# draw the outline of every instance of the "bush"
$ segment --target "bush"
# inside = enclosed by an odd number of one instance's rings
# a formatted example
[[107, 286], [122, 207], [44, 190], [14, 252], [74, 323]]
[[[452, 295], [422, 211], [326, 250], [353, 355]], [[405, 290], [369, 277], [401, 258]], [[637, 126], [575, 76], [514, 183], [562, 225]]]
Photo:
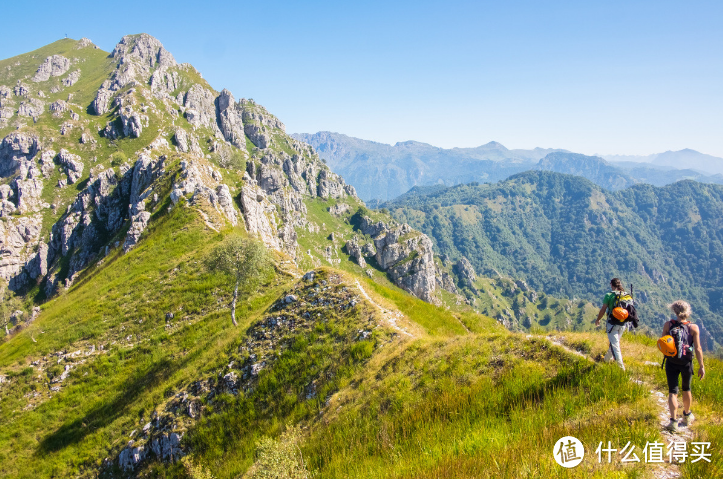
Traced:
[[125, 154], [121, 151], [117, 151], [110, 155], [111, 165], [113, 167], [117, 167], [121, 165], [127, 161], [127, 158]]
[[267, 437], [261, 439], [257, 444], [257, 461], [249, 472], [249, 479], [276, 479], [280, 478], [291, 479], [311, 479], [311, 475], [307, 470], [300, 450], [298, 446], [302, 438], [301, 429], [297, 426], [288, 428], [277, 440]]

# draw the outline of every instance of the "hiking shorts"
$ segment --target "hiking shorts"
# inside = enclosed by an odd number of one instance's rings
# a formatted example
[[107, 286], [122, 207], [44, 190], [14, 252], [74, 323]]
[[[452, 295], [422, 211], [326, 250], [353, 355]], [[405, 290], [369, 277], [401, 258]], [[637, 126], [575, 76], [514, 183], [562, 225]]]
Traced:
[[690, 391], [691, 389], [691, 381], [693, 374], [693, 365], [692, 361], [686, 364], [676, 364], [672, 363], [668, 360], [665, 364], [665, 369], [669, 391], [670, 394], [678, 394], [678, 379], [680, 375], [682, 378], [682, 383], [681, 388], [683, 392]]

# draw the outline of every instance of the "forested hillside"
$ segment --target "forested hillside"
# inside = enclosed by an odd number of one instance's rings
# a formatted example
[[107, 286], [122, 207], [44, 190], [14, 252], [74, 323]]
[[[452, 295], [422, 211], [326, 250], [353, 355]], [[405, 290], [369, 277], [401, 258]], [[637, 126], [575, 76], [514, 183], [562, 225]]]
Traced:
[[606, 291], [610, 277], [619, 276], [627, 283], [634, 283], [644, 322], [653, 326], [661, 325], [667, 313], [664, 305], [674, 299], [685, 298], [693, 304], [696, 319], [706, 332], [706, 346], [713, 349], [723, 337], [723, 186], [682, 181], [661, 188], [647, 185], [636, 185], [618, 192], [604, 190], [584, 178], [550, 172], [532, 171], [516, 175], [503, 182], [492, 185], [471, 184], [417, 194], [413, 191], [401, 198], [383, 205], [399, 220], [406, 222], [431, 236], [438, 251], [454, 259], [466, 256], [477, 271], [490, 277], [501, 274], [525, 280], [534, 288], [545, 293], [598, 301]]

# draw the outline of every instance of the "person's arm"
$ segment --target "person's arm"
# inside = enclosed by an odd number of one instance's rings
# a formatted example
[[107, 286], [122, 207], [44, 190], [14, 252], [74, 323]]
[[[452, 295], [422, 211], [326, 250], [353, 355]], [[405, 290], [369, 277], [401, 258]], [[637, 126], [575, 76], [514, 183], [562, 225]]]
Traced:
[[598, 326], [600, 325], [601, 318], [604, 316], [607, 309], [607, 305], [604, 304], [601, 308], [598, 314], [598, 316], [595, 322], [595, 325]]
[[705, 371], [703, 357], [703, 353], [702, 348], [700, 342], [700, 331], [698, 325], [691, 325], [690, 327], [691, 333], [693, 337], [695, 355], [698, 361], [699, 365], [698, 376], [702, 380], [705, 375]]
[[660, 336], [665, 336], [669, 334], [670, 325], [670, 321], [666, 321], [663, 328], [662, 335]]

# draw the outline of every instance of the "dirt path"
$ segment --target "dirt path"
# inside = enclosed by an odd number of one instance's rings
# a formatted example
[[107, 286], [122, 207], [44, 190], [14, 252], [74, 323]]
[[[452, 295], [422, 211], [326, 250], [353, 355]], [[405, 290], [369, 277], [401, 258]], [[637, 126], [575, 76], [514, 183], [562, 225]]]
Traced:
[[392, 328], [410, 337], [414, 337], [414, 335], [410, 333], [405, 329], [398, 325], [397, 321], [404, 318], [401, 312], [389, 310], [376, 303], [368, 294], [357, 279], [356, 284], [357, 287], [366, 300], [376, 307], [381, 312], [384, 319]]
[[[693, 433], [691, 429], [687, 427], [681, 427], [678, 433], [671, 433], [665, 428], [669, 422], [669, 415], [668, 398], [667, 393], [656, 390], [656, 386], [646, 379], [633, 379], [633, 381], [649, 389], [650, 395], [650, 399], [654, 401], [660, 427], [660, 433], [667, 451], [667, 445], [673, 442], [684, 442], [688, 443], [693, 440]], [[652, 465], [656, 468], [652, 471], [655, 479], [677, 479], [681, 477], [681, 473], [679, 465], [667, 462], [666, 463]], [[564, 344], [564, 337], [548, 336], [539, 336], [560, 347], [570, 353], [587, 359], [588, 361], [595, 362], [594, 359], [580, 352], [570, 348]], [[660, 366], [658, 364], [646, 361], [644, 365]], [[527, 335], [528, 339], [534, 337], [531, 335]], [[678, 401], [682, 401], [681, 397]]]

